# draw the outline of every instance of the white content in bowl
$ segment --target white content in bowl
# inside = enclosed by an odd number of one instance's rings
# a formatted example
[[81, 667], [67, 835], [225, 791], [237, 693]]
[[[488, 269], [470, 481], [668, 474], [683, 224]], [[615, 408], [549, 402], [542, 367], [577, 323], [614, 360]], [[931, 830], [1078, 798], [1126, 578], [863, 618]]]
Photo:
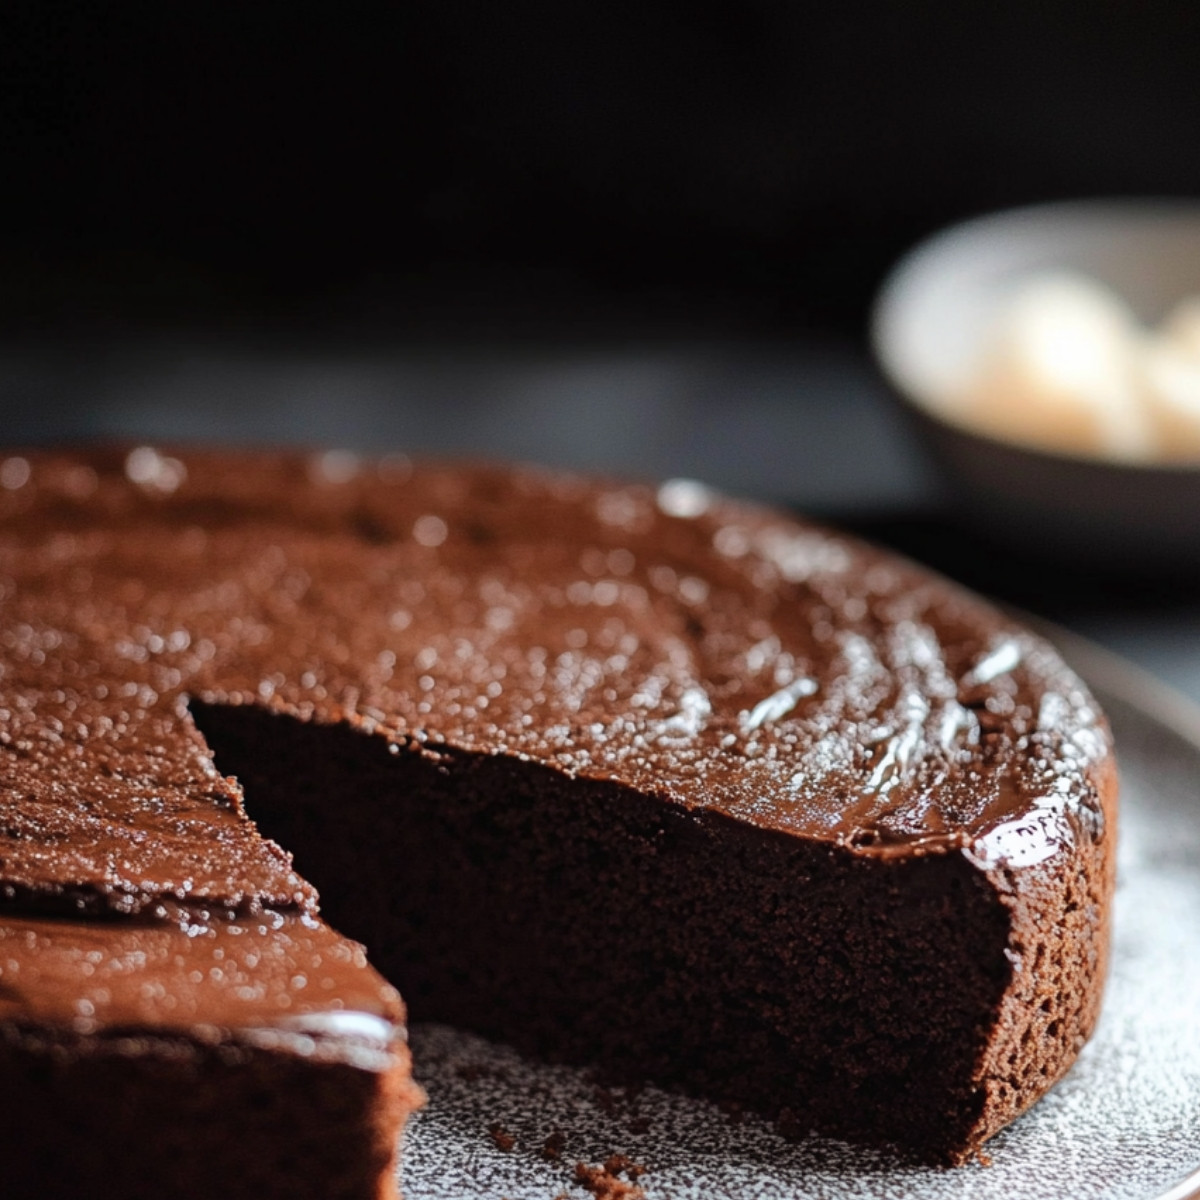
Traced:
[[945, 399], [945, 416], [997, 438], [1061, 452], [1131, 461], [1200, 459], [1200, 296], [1179, 304], [1158, 331], [1147, 330], [1118, 296], [1094, 280], [1060, 272], [1030, 277], [999, 304], [965, 386]]

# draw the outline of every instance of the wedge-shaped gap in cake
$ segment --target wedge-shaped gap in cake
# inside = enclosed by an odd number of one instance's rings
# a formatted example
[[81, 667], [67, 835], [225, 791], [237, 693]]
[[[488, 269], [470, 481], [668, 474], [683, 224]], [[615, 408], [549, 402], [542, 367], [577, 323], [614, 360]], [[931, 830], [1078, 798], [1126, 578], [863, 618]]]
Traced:
[[402, 991], [414, 1020], [437, 1020], [482, 1033], [544, 1058], [594, 1064], [618, 1077], [655, 1081], [786, 1117], [793, 1128], [906, 1143], [926, 1157], [962, 1138], [984, 1103], [968, 1084], [1009, 977], [1005, 954], [1009, 916], [984, 879], [957, 853], [891, 860], [739, 824], [716, 812], [692, 811], [610, 781], [567, 778], [548, 767], [506, 756], [391, 742], [344, 725], [312, 723], [258, 708], [191, 701], [191, 711], [222, 771], [240, 780], [249, 814], [262, 831], [294, 855], [296, 868], [320, 891], [322, 915], [340, 931], [365, 943], [373, 963]]

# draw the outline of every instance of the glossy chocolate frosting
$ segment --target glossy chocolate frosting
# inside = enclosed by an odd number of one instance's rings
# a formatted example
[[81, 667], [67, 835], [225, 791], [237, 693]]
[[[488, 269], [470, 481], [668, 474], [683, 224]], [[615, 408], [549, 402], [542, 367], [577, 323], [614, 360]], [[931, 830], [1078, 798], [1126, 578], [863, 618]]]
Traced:
[[190, 1036], [216, 1041], [231, 1034], [259, 1045], [278, 1046], [313, 1058], [318, 1052], [343, 1053], [352, 1046], [357, 1060], [378, 1066], [391, 1041], [402, 1010], [397, 995], [370, 970], [363, 950], [316, 920], [264, 911], [250, 920], [163, 908], [150, 920], [77, 922], [29, 915], [9, 915], [0, 924], [0, 1020], [56, 1028], [84, 1035], [101, 1031], [142, 1035], [186, 1029]]
[[[981, 864], [1032, 865], [1103, 835], [1096, 781], [1111, 749], [1094, 701], [1048, 646], [966, 593], [909, 564], [808, 524], [728, 501], [689, 481], [633, 487], [522, 469], [362, 462], [347, 454], [207, 453], [138, 449], [11, 455], [0, 461], [0, 886], [9, 915], [0, 936], [0, 1021], [18, 1016], [70, 1023], [259, 1026], [347, 1011], [395, 1021], [398, 1001], [347, 944], [315, 921], [316, 895], [245, 816], [237, 783], [221, 776], [188, 712], [188, 699], [261, 706], [317, 722], [343, 722], [429, 756], [443, 746], [539, 762], [568, 775], [617, 781], [687, 809], [704, 809], [876, 857], [961, 851]], [[102, 963], [137, 961], [128, 971], [104, 966], [87, 996], [64, 1000], [65, 981], [93, 950]]]

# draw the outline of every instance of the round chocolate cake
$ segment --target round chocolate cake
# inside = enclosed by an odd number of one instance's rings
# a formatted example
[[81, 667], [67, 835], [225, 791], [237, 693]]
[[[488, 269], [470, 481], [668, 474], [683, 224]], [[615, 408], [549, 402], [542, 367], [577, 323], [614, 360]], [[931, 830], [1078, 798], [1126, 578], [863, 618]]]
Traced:
[[960, 1162], [1046, 1091], [1070, 1065], [1096, 1020], [1105, 969], [1115, 836], [1115, 770], [1105, 722], [1085, 688], [1047, 645], [957, 587], [882, 552], [683, 481], [634, 487], [525, 469], [362, 462], [347, 454], [168, 452], [139, 449], [0, 457], [0, 1149], [6, 1197], [390, 1197], [399, 1132], [421, 1097], [410, 1076], [399, 989], [415, 1017], [457, 1024], [527, 1050], [749, 1106], [786, 1123], [936, 1161]]

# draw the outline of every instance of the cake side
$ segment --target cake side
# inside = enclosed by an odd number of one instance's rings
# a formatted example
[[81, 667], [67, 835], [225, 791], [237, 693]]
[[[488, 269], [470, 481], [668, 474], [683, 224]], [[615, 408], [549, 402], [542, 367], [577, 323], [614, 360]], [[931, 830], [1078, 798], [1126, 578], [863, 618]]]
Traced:
[[14, 1200], [38, 1200], [119, 1194], [132, 1200], [158, 1200], [167, 1195], [187, 1200], [270, 1200], [317, 1194], [339, 1200], [398, 1200], [395, 1184], [399, 1132], [422, 1096], [412, 1083], [407, 1046], [392, 1046], [386, 1069], [365, 1069], [348, 1061], [343, 1051], [258, 1045], [235, 1038], [200, 1040], [194, 1030], [171, 1036], [141, 1032], [79, 1035], [42, 1026], [0, 1023], [0, 1074], [5, 1086], [0, 1106], [0, 1149], [5, 1165], [4, 1194]]
[[1098, 806], [1106, 836], [1084, 842], [1074, 854], [1059, 850], [1040, 861], [983, 860], [989, 877], [1012, 915], [1010, 943], [1005, 951], [1012, 965], [1012, 981], [997, 1014], [995, 1030], [978, 1067], [977, 1084], [988, 1098], [973, 1138], [978, 1146], [1030, 1107], [1066, 1073], [1093, 1032], [1100, 1013], [1110, 953], [1112, 900], [1116, 882], [1118, 778], [1115, 762], [1110, 759], [1094, 774]]

